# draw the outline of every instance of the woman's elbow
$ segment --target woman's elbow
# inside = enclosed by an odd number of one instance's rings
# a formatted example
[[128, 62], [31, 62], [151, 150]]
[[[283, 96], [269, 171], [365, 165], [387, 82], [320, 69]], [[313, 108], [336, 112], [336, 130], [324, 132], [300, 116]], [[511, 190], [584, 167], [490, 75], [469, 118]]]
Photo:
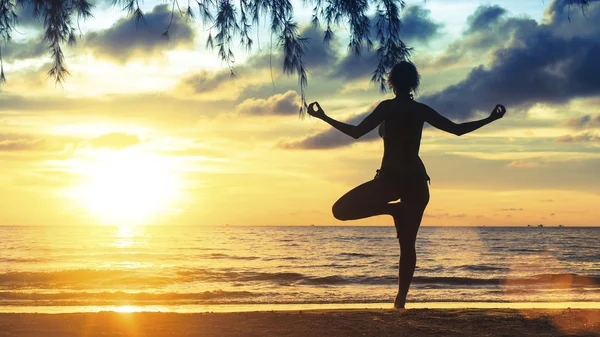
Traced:
[[360, 131], [362, 130], [355, 129], [354, 131], [349, 134], [352, 138], [357, 139], [361, 138], [365, 133], [363, 132]]
[[459, 125], [451, 130], [451, 134], [452, 133], [457, 136], [461, 136], [467, 133], [468, 131], [464, 128]]

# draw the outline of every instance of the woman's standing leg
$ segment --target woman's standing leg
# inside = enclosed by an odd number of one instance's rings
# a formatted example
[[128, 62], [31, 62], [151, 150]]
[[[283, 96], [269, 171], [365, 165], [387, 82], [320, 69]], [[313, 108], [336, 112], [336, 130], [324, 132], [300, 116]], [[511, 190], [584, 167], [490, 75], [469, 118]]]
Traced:
[[415, 243], [419, 225], [408, 226], [403, 224], [404, 228], [399, 239], [398, 237], [400, 248], [398, 284], [398, 291], [394, 303], [394, 308], [404, 308], [405, 306], [407, 294], [413, 277], [416, 266], [416, 252]]
[[410, 188], [404, 189], [401, 197], [403, 201], [396, 206], [396, 211], [393, 215], [398, 237], [400, 247], [400, 251], [398, 285], [398, 292], [394, 302], [394, 308], [400, 309], [405, 307], [407, 294], [413, 277], [416, 266], [416, 249], [415, 245], [418, 231], [422, 219], [423, 213], [429, 201], [429, 192], [427, 182], [423, 184], [415, 184], [414, 188]]

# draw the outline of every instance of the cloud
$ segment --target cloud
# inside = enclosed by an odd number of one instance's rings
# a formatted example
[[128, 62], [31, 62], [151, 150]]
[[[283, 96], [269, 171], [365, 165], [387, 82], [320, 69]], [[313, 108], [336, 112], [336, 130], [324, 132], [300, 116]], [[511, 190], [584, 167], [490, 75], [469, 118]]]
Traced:
[[294, 90], [290, 90], [283, 94], [276, 94], [266, 99], [247, 99], [238, 105], [237, 109], [238, 113], [243, 114], [256, 116], [273, 115], [288, 115], [297, 114], [301, 105], [299, 95]]
[[508, 164], [509, 167], [522, 168], [530, 168], [537, 167], [538, 165], [538, 164], [534, 162], [517, 161], [513, 161]]
[[43, 23], [43, 19], [37, 18], [33, 15], [34, 6], [32, 1], [21, 1], [19, 6], [17, 6], [16, 12], [17, 16], [18, 26], [32, 28], [41, 28]]
[[600, 94], [600, 78], [592, 74], [600, 74], [600, 65], [597, 61], [600, 57], [600, 30], [596, 24], [600, 18], [600, 3], [593, 3], [588, 10], [588, 19], [581, 17], [576, 19], [586, 21], [589, 30], [597, 30], [599, 34], [586, 37], [566, 37], [558, 34], [555, 20], [540, 25], [525, 18], [527, 24], [517, 25], [512, 35], [510, 44], [495, 51], [493, 63], [488, 68], [481, 65], [472, 69], [466, 79], [439, 92], [422, 97], [421, 100], [449, 117], [461, 119], [473, 116], [477, 110], [491, 110], [496, 103], [504, 103], [510, 107], [519, 106], [525, 108], [537, 103], [565, 103], [574, 98], [591, 96]]
[[180, 85], [187, 88], [191, 89], [195, 93], [205, 93], [213, 91], [217, 88], [222, 84], [232, 81], [232, 78], [229, 71], [224, 71], [213, 73], [206, 70], [202, 70], [199, 72], [185, 77], [180, 81]]
[[468, 215], [464, 213], [457, 214], [443, 213], [435, 213], [425, 212], [423, 216], [427, 218], [448, 219], [446, 218], [457, 219], [462, 219], [467, 217]]
[[[280, 54], [276, 52], [271, 55], [267, 52], [259, 52], [250, 56], [244, 63], [239, 66], [234, 67], [235, 76], [232, 76], [229, 69], [221, 69], [216, 71], [212, 71], [204, 69], [192, 74], [187, 75], [181, 78], [175, 88], [186, 95], [195, 95], [204, 99], [214, 101], [221, 100], [235, 100], [239, 99], [241, 95], [247, 91], [253, 91], [260, 87], [269, 84], [270, 92], [274, 92], [272, 82], [280, 79], [283, 74], [279, 67], [282, 61]], [[256, 95], [252, 95], [248, 97], [253, 97]]]
[[[357, 142], [356, 140], [334, 128], [327, 129], [328, 130], [311, 135], [299, 140], [284, 142], [280, 143], [279, 147], [287, 149], [328, 149], [342, 147]], [[354, 116], [347, 120], [346, 123], [354, 125], [358, 124], [375, 109], [379, 102], [377, 102], [369, 107], [366, 112]], [[379, 137], [377, 130], [377, 128], [361, 137], [358, 141], [368, 141], [376, 139]]]
[[371, 77], [373, 72], [376, 68], [378, 63], [378, 58], [375, 51], [365, 51], [359, 57], [350, 53], [342, 58], [335, 64], [330, 76], [334, 78], [349, 81], [355, 80], [367, 77]]
[[38, 150], [44, 145], [44, 141], [41, 139], [9, 139], [5, 140], [0, 140], [0, 151], [31, 151]]
[[511, 39], [512, 34], [523, 26], [536, 26], [537, 24], [535, 20], [523, 18], [512, 18], [506, 16], [507, 12], [504, 8], [496, 5], [483, 5], [478, 7], [472, 15], [467, 18], [467, 28], [463, 33], [461, 38], [449, 44], [444, 54], [429, 61], [424, 65], [428, 68], [438, 70], [456, 67], [463, 67], [466, 63], [471, 64], [475, 62], [481, 62], [482, 58], [492, 49], [499, 48], [507, 44]]
[[522, 208], [501, 208], [500, 211], [510, 212], [511, 211], [524, 211], [524, 209]]
[[562, 143], [583, 143], [596, 142], [600, 142], [600, 135], [593, 133], [592, 133], [587, 132], [576, 135], [563, 135], [556, 139], [557, 142]]
[[98, 137], [93, 139], [88, 142], [89, 145], [95, 148], [100, 148], [121, 149], [140, 144], [140, 140], [138, 136], [124, 133], [117, 132], [113, 132]]
[[[407, 6], [402, 13], [402, 26], [400, 35], [404, 42], [409, 43], [426, 42], [440, 34], [442, 25], [435, 22], [430, 18], [430, 11], [420, 6]], [[360, 56], [356, 56], [351, 53], [346, 54], [345, 56], [338, 60], [330, 74], [331, 77], [344, 80], [354, 80], [368, 77], [370, 78], [378, 63], [378, 57], [375, 50], [369, 51], [365, 48]], [[371, 22], [371, 38], [376, 40], [375, 29], [375, 25]]]
[[169, 40], [161, 37], [171, 19], [171, 7], [166, 4], [159, 4], [151, 12], [145, 14], [146, 24], [137, 27], [134, 18], [119, 19], [112, 27], [102, 31], [87, 33], [81, 45], [102, 57], [124, 63], [134, 57], [146, 57], [153, 56], [158, 52], [179, 47], [193, 47], [195, 32], [192, 21], [187, 21], [177, 13], [173, 16], [173, 21], [169, 30]]
[[416, 5], [406, 6], [401, 15], [402, 25], [400, 35], [405, 42], [426, 42], [435, 37], [439, 36], [441, 31], [442, 25], [433, 21], [430, 16], [431, 11], [421, 6]]
[[497, 5], [483, 5], [478, 7], [474, 13], [467, 18], [468, 27], [466, 31], [466, 34], [476, 32], [482, 30], [489, 30], [493, 28], [507, 12], [505, 9]]
[[[303, 60], [308, 70], [323, 69], [321, 68], [330, 67], [335, 63], [339, 56], [337, 51], [340, 47], [338, 41], [334, 39], [328, 43], [323, 42], [323, 35], [318, 28], [311, 25], [301, 31], [299, 35], [307, 39], [306, 51]], [[278, 55], [277, 64], [281, 64], [282, 57]]]
[[574, 129], [578, 129], [591, 128], [600, 127], [600, 114], [596, 115], [597, 116], [586, 115], [579, 117], [573, 117], [566, 120], [563, 125]]
[[26, 41], [19, 41], [21, 42], [12, 41], [8, 43], [6, 47], [2, 48], [2, 57], [5, 62], [21, 61], [27, 59], [37, 58], [46, 54], [47, 52], [47, 46], [43, 42], [41, 37], [37, 37]]
[[27, 152], [34, 152], [37, 159], [41, 152], [52, 153], [70, 153], [76, 141], [68, 137], [47, 135], [31, 134], [0, 133], [0, 152], [8, 153]]

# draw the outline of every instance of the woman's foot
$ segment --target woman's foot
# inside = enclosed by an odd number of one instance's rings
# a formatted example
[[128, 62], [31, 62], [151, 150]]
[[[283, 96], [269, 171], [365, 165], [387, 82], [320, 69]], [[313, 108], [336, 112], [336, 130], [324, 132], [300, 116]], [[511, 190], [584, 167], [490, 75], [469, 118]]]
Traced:
[[399, 310], [405, 310], [405, 304], [406, 298], [401, 298], [400, 294], [397, 294], [397, 295], [394, 302], [394, 309]]

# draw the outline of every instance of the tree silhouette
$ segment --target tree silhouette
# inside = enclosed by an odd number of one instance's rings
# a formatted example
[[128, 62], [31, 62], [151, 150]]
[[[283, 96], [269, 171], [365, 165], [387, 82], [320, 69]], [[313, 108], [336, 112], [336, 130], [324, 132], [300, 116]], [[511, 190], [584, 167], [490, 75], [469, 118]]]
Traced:
[[[298, 26], [293, 16], [293, 6], [290, 0], [195, 0], [197, 8], [193, 10], [189, 0], [186, 6], [181, 6], [179, 0], [171, 0], [172, 4], [171, 23], [173, 16], [177, 13], [191, 19], [200, 18], [209, 31], [206, 44], [208, 48], [216, 49], [219, 56], [227, 65], [234, 76], [233, 66], [235, 58], [232, 47], [236, 41], [250, 52], [254, 40], [250, 37], [252, 29], [258, 27], [261, 20], [267, 20], [271, 34], [276, 37], [279, 47], [283, 53], [283, 70], [287, 75], [296, 74], [299, 81], [302, 101], [305, 102], [304, 89], [307, 84], [307, 70], [303, 61], [307, 40], [298, 34]], [[401, 38], [401, 25], [400, 12], [405, 6], [405, 0], [304, 0], [305, 4], [312, 6], [312, 25], [323, 28], [323, 43], [329, 43], [334, 35], [332, 27], [343, 26], [349, 30], [349, 51], [359, 57], [363, 48], [370, 50], [375, 49], [378, 61], [371, 80], [379, 85], [382, 91], [386, 90], [385, 75], [395, 63], [409, 58], [412, 49], [406, 46]], [[93, 6], [89, 0], [0, 0], [0, 83], [6, 82], [3, 66], [2, 53], [2, 44], [8, 43], [18, 21], [17, 10], [26, 8], [31, 9], [33, 16], [41, 20], [44, 31], [43, 41], [47, 44], [53, 63], [48, 73], [57, 83], [61, 83], [69, 73], [65, 65], [62, 47], [66, 44], [75, 44], [77, 40], [75, 24], [92, 16], [91, 11]], [[144, 15], [140, 7], [141, 0], [112, 0], [113, 5], [120, 7], [136, 20], [137, 24], [144, 24]], [[562, 0], [569, 6], [580, 6], [583, 12], [593, 0]], [[162, 35], [168, 39], [170, 23]], [[375, 32], [375, 39], [371, 37], [372, 27]], [[301, 114], [306, 105], [302, 103]], [[368, 13], [374, 13], [370, 18]]]

